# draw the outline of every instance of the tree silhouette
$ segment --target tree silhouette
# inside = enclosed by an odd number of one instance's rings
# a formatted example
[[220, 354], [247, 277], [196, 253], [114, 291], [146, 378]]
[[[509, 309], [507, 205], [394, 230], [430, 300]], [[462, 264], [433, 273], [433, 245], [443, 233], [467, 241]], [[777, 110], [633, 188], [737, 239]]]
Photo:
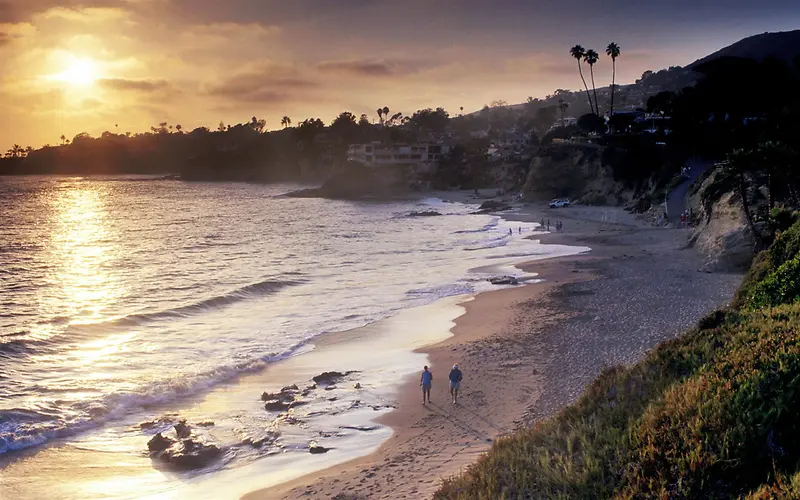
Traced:
[[580, 45], [576, 45], [570, 49], [570, 53], [577, 61], [580, 75], [586, 90], [587, 97], [590, 105], [591, 111], [594, 112], [594, 108], [587, 84], [585, 78], [582, 73], [582, 63], [584, 58], [586, 54], [586, 50]]
[[569, 104], [564, 101], [563, 99], [559, 99], [558, 102], [558, 107], [561, 113], [561, 127], [565, 126], [565, 111], [569, 108]]
[[610, 115], [613, 116], [614, 108], [615, 84], [616, 64], [616, 60], [619, 56], [621, 52], [619, 45], [613, 42], [608, 45], [606, 50], [606, 54], [611, 57], [612, 61], [612, 77], [611, 94]]
[[63, 133], [60, 137], [61, 143], [62, 145], [66, 144], [67, 137], [66, 139], [66, 137]]
[[598, 61], [599, 57], [598, 53], [592, 49], [588, 49], [584, 56], [584, 60], [590, 67], [590, 71], [593, 91], [594, 95], [595, 105], [594, 112], [599, 116], [600, 112], [597, 97], [594, 78], [593, 75], [593, 68], [594, 64]]
[[281, 120], [281, 125], [285, 128], [289, 127], [291, 125], [292, 121], [290, 117], [288, 116], [283, 116]]

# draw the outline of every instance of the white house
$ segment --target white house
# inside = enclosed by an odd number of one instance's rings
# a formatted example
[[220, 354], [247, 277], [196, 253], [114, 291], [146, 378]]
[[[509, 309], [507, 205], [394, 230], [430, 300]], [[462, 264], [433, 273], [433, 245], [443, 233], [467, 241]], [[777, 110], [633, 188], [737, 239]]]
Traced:
[[378, 142], [367, 144], [354, 144], [349, 146], [347, 156], [349, 161], [355, 161], [370, 166], [406, 165], [420, 167], [435, 165], [441, 157], [449, 151], [449, 146], [442, 144], [423, 143], [411, 144], [386, 144]]

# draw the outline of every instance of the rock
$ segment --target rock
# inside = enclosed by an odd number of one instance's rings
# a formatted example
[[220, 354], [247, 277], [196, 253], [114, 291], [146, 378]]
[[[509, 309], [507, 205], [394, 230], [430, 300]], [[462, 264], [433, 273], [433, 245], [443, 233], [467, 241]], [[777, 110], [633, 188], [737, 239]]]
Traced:
[[329, 372], [325, 372], [317, 376], [313, 377], [315, 384], [328, 385], [332, 384], [336, 382], [340, 379], [355, 372], [353, 371], [349, 371], [344, 373], [333, 371]]
[[311, 447], [310, 445], [309, 452], [312, 454], [321, 454], [326, 453], [332, 448], [328, 448], [316, 445], [312, 445]]
[[259, 438], [254, 438], [249, 436], [242, 442], [256, 448], [260, 448], [267, 444], [273, 444], [281, 435], [277, 432], [269, 431], [266, 435]]
[[292, 403], [279, 400], [273, 400], [265, 402], [265, 410], [272, 412], [281, 412], [285, 411], [289, 409]]
[[191, 434], [191, 428], [187, 425], [186, 420], [182, 420], [173, 426], [176, 432], [176, 434], [179, 439], [183, 439], [188, 438]]
[[324, 391], [329, 391], [337, 389], [337, 386], [333, 385], [325, 387]]
[[199, 427], [212, 427], [216, 424], [212, 421], [202, 421], [195, 424]]
[[165, 437], [160, 432], [147, 443], [151, 458], [159, 460], [176, 469], [194, 469], [206, 467], [221, 454], [221, 449], [213, 444], [208, 444], [196, 438], [189, 438], [178, 441]]
[[289, 406], [289, 409], [291, 409], [302, 406], [306, 405], [310, 402], [306, 401], [305, 401], [300, 400], [292, 402]]
[[354, 386], [354, 389], [361, 389], [362, 387], [360, 383], [356, 383]]
[[340, 428], [342, 429], [355, 430], [363, 432], [367, 432], [375, 430], [379, 428], [378, 426], [341, 426]]
[[488, 279], [489, 282], [494, 285], [518, 285], [519, 281], [516, 277], [512, 276], [502, 276], [500, 277], [493, 277]]
[[436, 211], [430, 210], [428, 211], [413, 211], [408, 214], [409, 217], [422, 217], [441, 216], [442, 214]]
[[[278, 400], [284, 402], [289, 402], [293, 401], [296, 396], [299, 392], [298, 386], [294, 385], [290, 385], [292, 386], [283, 387], [280, 392], [276, 393], [270, 393], [266, 392], [262, 393], [261, 398], [262, 401]], [[305, 390], [304, 393], [305, 396]]]
[[198, 440], [186, 439], [175, 444], [161, 453], [158, 457], [161, 460], [178, 469], [196, 469], [205, 467], [213, 461], [221, 454], [221, 450], [218, 446], [211, 444], [207, 444]]
[[494, 200], [488, 200], [481, 204], [477, 212], [473, 212], [476, 214], [484, 214], [492, 212], [503, 211], [512, 209], [513, 207], [503, 202]]
[[163, 436], [160, 432], [148, 441], [148, 450], [152, 453], [157, 452], [161, 452], [173, 445], [176, 441], [170, 438]]

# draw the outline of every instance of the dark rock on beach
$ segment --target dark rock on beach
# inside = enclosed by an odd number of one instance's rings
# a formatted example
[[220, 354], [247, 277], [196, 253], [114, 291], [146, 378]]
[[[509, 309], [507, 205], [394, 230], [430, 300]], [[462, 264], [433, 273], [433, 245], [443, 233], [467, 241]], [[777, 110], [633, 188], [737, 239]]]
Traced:
[[309, 452], [312, 454], [321, 454], [326, 453], [332, 448], [328, 448], [316, 445], [312, 445], [311, 447], [310, 445]]
[[513, 208], [506, 203], [499, 201], [489, 200], [482, 203], [478, 209], [474, 214], [486, 214], [491, 212], [495, 212], [509, 210]]
[[265, 410], [272, 412], [281, 412], [285, 411], [289, 409], [293, 403], [280, 400], [273, 400], [265, 402]]
[[158, 433], [147, 443], [151, 458], [163, 462], [176, 469], [194, 469], [206, 467], [221, 454], [221, 450], [217, 445], [207, 443], [198, 437], [189, 437], [177, 441]]
[[333, 371], [329, 372], [325, 372], [312, 378], [316, 384], [327, 385], [333, 384], [345, 377], [351, 374], [357, 372], [351, 371], [342, 373], [340, 372]]
[[518, 285], [519, 281], [516, 277], [512, 276], [502, 276], [500, 277], [493, 277], [488, 279], [489, 282], [494, 285]]
[[441, 216], [442, 214], [436, 211], [413, 211], [407, 215], [410, 217], [422, 217]]
[[148, 442], [148, 450], [152, 453], [161, 452], [173, 445], [176, 441], [170, 438], [163, 436], [162, 433], [158, 433], [152, 438]]
[[191, 428], [187, 424], [185, 420], [181, 420], [176, 424], [174, 426], [175, 431], [178, 438], [183, 439], [188, 438], [191, 434]]

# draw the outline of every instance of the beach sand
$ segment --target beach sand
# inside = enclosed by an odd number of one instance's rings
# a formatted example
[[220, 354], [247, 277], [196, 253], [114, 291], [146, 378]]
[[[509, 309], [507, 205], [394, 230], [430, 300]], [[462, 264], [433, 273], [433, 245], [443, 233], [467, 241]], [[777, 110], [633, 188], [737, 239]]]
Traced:
[[[685, 247], [685, 234], [679, 230], [649, 227], [620, 209], [599, 207], [574, 207], [552, 210], [539, 207], [503, 215], [508, 220], [539, 221], [541, 217], [564, 221], [564, 232], [530, 236], [546, 243], [585, 245], [593, 249], [587, 254], [518, 265], [524, 271], [537, 273], [546, 281], [522, 287], [487, 292], [464, 304], [467, 313], [456, 320], [452, 338], [422, 349], [435, 376], [431, 404], [422, 406], [418, 375], [407, 378], [397, 399], [397, 409], [381, 416], [378, 421], [392, 428], [393, 434], [374, 453], [243, 497], [247, 500], [286, 498], [334, 498], [339, 500], [369, 498], [429, 498], [443, 479], [463, 470], [489, 448], [494, 438], [549, 416], [575, 400], [598, 373], [609, 366], [635, 363], [651, 348], [691, 327], [702, 315], [728, 303], [742, 275], [701, 273], [702, 256]], [[446, 374], [456, 361], [465, 373], [459, 405], [450, 404]]]

